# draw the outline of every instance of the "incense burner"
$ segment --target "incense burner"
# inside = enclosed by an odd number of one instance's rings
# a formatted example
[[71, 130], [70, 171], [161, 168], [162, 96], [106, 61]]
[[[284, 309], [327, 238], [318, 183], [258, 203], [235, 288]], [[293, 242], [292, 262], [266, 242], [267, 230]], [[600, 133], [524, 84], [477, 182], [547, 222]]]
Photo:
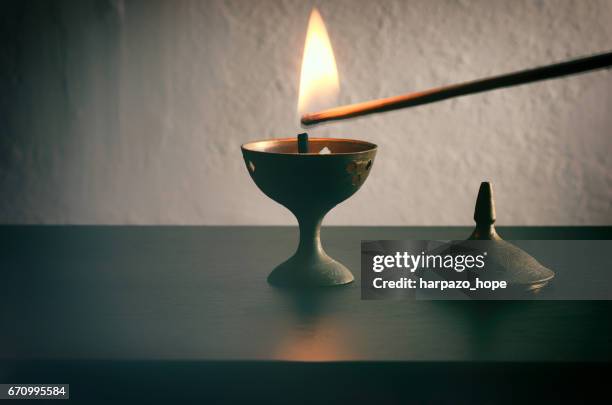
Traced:
[[[369, 175], [376, 155], [377, 146], [371, 143], [351, 139], [311, 138], [308, 143], [309, 153], [299, 153], [297, 138], [287, 138], [252, 142], [242, 145], [242, 153], [249, 173], [256, 184], [267, 196], [289, 209], [297, 217], [300, 233], [300, 242], [293, 256], [275, 268], [269, 276], [268, 281], [275, 285], [300, 287], [317, 286], [330, 286], [350, 283], [354, 278], [352, 274], [344, 265], [328, 256], [321, 245], [320, 236], [321, 223], [325, 215], [335, 206], [348, 198], [358, 190]], [[319, 154], [325, 147], [331, 153]]]

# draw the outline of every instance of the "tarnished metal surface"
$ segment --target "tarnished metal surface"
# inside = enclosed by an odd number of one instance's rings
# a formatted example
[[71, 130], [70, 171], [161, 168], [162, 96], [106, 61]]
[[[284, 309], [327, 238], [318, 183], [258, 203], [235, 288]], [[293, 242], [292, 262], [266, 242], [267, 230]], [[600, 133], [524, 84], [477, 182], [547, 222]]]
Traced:
[[[376, 152], [376, 145], [366, 142], [346, 139], [316, 138], [309, 140], [307, 150], [311, 153], [299, 153], [297, 138], [288, 138], [253, 142], [242, 145], [242, 153], [249, 173], [257, 185], [266, 195], [287, 208], [295, 215], [300, 226], [300, 243], [294, 255], [275, 269], [269, 277], [271, 283], [279, 285], [302, 286], [327, 286], [345, 284], [353, 281], [354, 277], [347, 268], [327, 255], [321, 246], [320, 237], [320, 229], [323, 218], [329, 210], [355, 193], [365, 181], [372, 167]], [[326, 147], [331, 153], [327, 154], [318, 153]]]

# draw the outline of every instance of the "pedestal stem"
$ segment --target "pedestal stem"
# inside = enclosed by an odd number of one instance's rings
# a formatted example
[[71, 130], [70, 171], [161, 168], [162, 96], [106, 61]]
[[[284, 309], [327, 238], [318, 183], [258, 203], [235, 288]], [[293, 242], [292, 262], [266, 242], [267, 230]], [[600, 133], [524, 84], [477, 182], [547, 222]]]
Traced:
[[296, 251], [293, 256], [275, 268], [268, 278], [269, 282], [275, 285], [298, 287], [315, 287], [339, 285], [350, 283], [354, 278], [350, 271], [343, 265], [330, 257], [324, 251], [320, 238], [320, 231], [323, 218], [328, 211], [315, 213], [311, 212], [301, 212], [295, 215], [299, 224], [300, 240]]
[[321, 244], [320, 235], [320, 231], [323, 218], [324, 215], [318, 216], [302, 216], [297, 217], [297, 219], [299, 224], [300, 236], [299, 244], [295, 255], [304, 258], [309, 258], [313, 259], [316, 257], [320, 257], [325, 254]]

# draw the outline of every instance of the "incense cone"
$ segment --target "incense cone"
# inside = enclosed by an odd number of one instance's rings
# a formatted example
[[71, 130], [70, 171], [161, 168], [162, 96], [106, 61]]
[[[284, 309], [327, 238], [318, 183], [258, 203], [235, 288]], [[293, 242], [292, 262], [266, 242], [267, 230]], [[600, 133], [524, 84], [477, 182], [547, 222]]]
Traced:
[[309, 148], [308, 135], [307, 133], [302, 133], [297, 136], [298, 147], [298, 153], [307, 153], [309, 152]]

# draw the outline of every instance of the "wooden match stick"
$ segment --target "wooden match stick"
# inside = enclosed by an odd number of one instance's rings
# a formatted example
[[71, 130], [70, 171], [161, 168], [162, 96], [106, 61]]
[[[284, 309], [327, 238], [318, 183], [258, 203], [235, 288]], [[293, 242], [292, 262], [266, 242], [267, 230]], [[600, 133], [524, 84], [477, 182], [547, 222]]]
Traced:
[[329, 121], [347, 119], [364, 115], [411, 107], [431, 103], [465, 95], [538, 81], [605, 68], [612, 66], [612, 52], [571, 60], [554, 64], [468, 82], [435, 88], [429, 90], [338, 107], [314, 113], [306, 114], [301, 117], [301, 123], [306, 126]]

